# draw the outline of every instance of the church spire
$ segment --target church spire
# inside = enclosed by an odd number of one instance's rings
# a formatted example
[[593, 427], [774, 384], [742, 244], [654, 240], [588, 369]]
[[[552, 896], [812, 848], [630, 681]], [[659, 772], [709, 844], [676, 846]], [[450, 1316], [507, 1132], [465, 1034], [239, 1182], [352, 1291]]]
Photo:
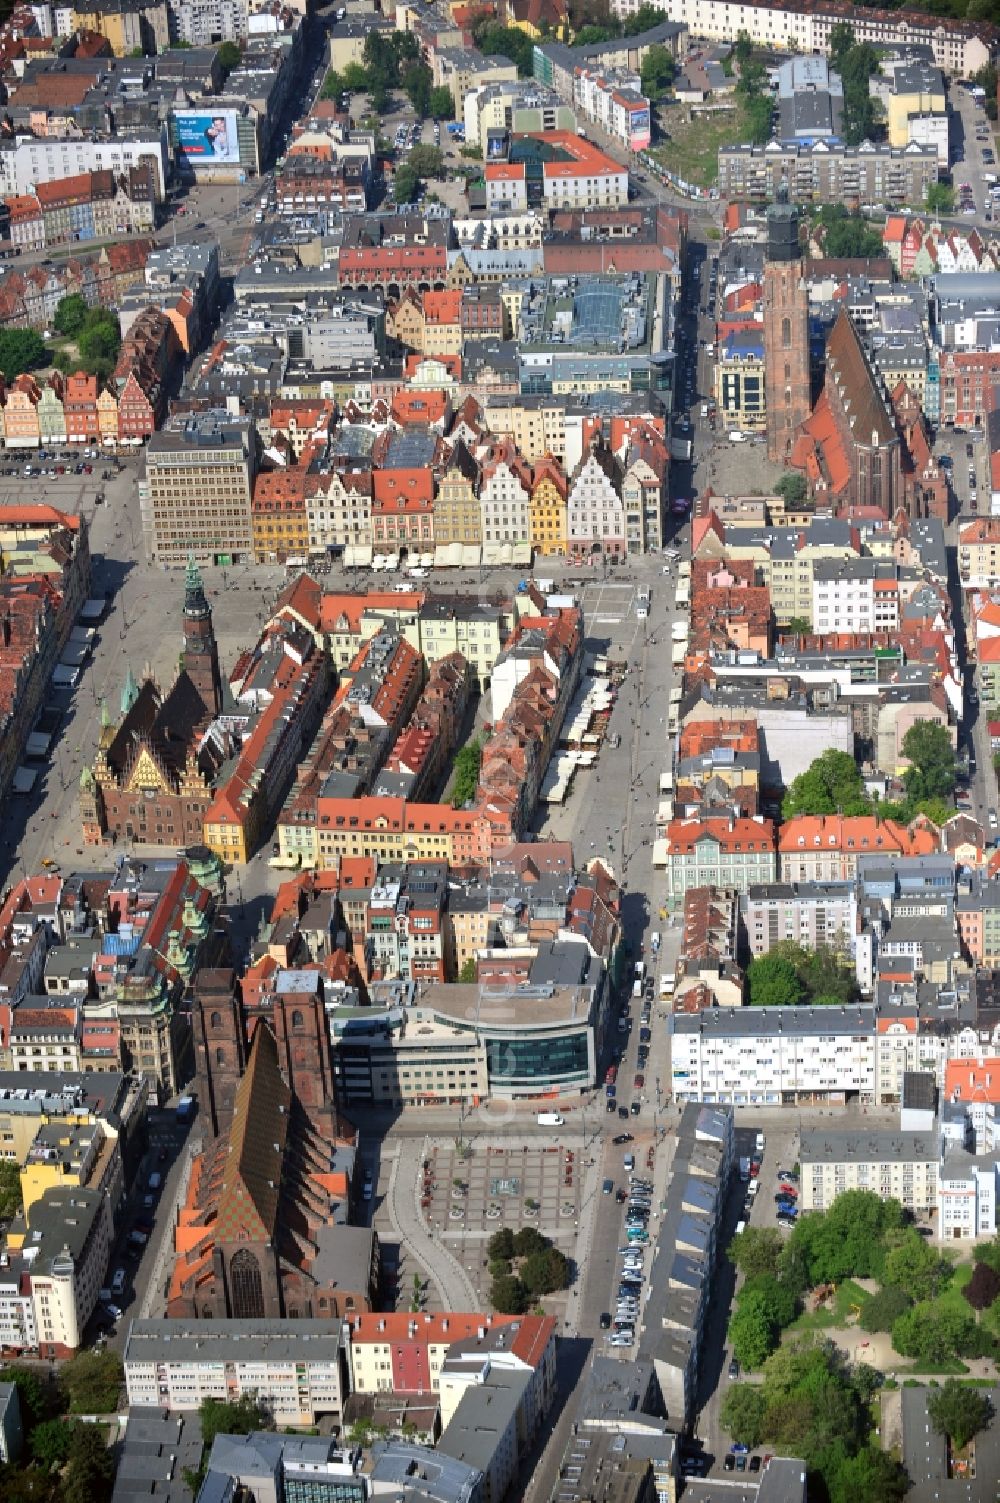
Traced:
[[121, 693], [120, 702], [120, 709], [122, 716], [127, 715], [138, 697], [139, 689], [130, 664]]

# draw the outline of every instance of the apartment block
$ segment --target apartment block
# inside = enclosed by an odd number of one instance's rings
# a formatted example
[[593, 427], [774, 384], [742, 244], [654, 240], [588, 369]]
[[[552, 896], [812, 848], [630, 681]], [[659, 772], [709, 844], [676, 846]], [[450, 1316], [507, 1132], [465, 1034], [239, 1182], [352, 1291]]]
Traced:
[[721, 195], [772, 202], [784, 183], [793, 202], [805, 203], [853, 200], [860, 203], [921, 206], [924, 202], [927, 188], [939, 180], [937, 145], [914, 142], [900, 149], [867, 141], [854, 148], [819, 141], [812, 145], [785, 144], [772, 141], [763, 147], [742, 143], [721, 147], [718, 154], [718, 178]]
[[752, 886], [740, 899], [742, 921], [748, 947], [754, 959], [766, 954], [776, 945], [788, 940], [811, 950], [826, 947], [843, 952], [851, 950], [858, 925], [858, 904], [855, 886], [851, 882], [805, 883], [778, 883]]
[[720, 1008], [672, 1018], [673, 1095], [681, 1102], [702, 1101], [736, 1105], [842, 1104], [854, 1098], [868, 1104], [876, 1100], [875, 1013], [872, 1007], [847, 1006], [841, 1007]]
[[802, 1131], [800, 1144], [801, 1210], [827, 1210], [838, 1196], [850, 1190], [866, 1190], [887, 1198], [895, 1198], [915, 1216], [932, 1215], [938, 1207], [940, 1150], [937, 1129], [913, 1132], [890, 1129], [844, 1130], [833, 1127]]
[[256, 1319], [201, 1319], [190, 1324], [180, 1320], [133, 1320], [123, 1356], [129, 1405], [172, 1410], [196, 1410], [206, 1397], [229, 1401], [251, 1395], [267, 1405], [276, 1424], [313, 1426], [324, 1416], [339, 1425], [349, 1384], [345, 1329], [326, 1319], [301, 1318], [291, 1321]]
[[153, 436], [146, 448], [144, 474], [138, 485], [145, 552], [150, 561], [176, 566], [185, 564], [192, 554], [197, 562], [224, 564], [253, 557], [252, 496], [259, 447], [253, 423], [216, 412], [187, 419], [181, 428], [171, 428]]

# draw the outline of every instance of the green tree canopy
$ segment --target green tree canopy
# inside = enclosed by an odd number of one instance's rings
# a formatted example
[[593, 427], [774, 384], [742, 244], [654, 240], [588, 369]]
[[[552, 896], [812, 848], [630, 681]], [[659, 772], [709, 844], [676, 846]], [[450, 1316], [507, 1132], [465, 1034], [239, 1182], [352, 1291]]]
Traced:
[[902, 751], [911, 764], [905, 771], [903, 781], [910, 800], [953, 798], [955, 784], [955, 759], [950, 737], [945, 727], [933, 720], [923, 719], [912, 725], [903, 739]]
[[67, 337], [75, 337], [84, 327], [90, 310], [84, 297], [79, 294], [71, 294], [62, 298], [58, 304], [53, 319], [53, 325], [57, 332]]
[[438, 178], [443, 175], [444, 165], [444, 159], [441, 149], [433, 145], [417, 144], [412, 148], [408, 160], [414, 171], [422, 178]]
[[806, 990], [793, 963], [781, 954], [769, 953], [751, 961], [748, 969], [749, 999], [752, 1006], [791, 1006], [805, 1001]]
[[480, 772], [482, 753], [482, 745], [478, 738], [475, 738], [459, 750], [454, 762], [454, 777], [451, 796], [452, 807], [461, 808], [475, 797]]
[[883, 255], [883, 247], [880, 235], [870, 227], [858, 212], [851, 212], [842, 204], [822, 205], [816, 217], [816, 222], [824, 227], [824, 252], [827, 256], [842, 258], [872, 258]]
[[664, 93], [672, 82], [676, 71], [675, 61], [669, 51], [661, 45], [655, 44], [648, 49], [641, 64], [640, 76], [643, 89], [649, 100], [656, 100]]
[[657, 6], [644, 3], [630, 16], [623, 21], [621, 28], [621, 34], [626, 38], [640, 35], [645, 31], [653, 29], [660, 25], [663, 19], [663, 11]]
[[241, 59], [241, 52], [239, 46], [233, 41], [226, 40], [220, 45], [217, 54], [220, 66], [226, 75], [230, 73], [239, 66]]
[[883, 1273], [884, 1283], [907, 1291], [914, 1300], [928, 1299], [939, 1293], [951, 1276], [951, 1265], [941, 1258], [935, 1249], [911, 1227], [891, 1232], [887, 1236]]
[[764, 1422], [766, 1403], [762, 1388], [756, 1384], [734, 1383], [727, 1391], [720, 1410], [720, 1422], [723, 1428], [734, 1440], [754, 1449], [762, 1444], [764, 1437]]
[[120, 1358], [114, 1351], [107, 1349], [102, 1352], [82, 1349], [62, 1368], [61, 1379], [68, 1396], [71, 1411], [75, 1413], [109, 1413], [117, 1409], [120, 1391], [125, 1378]]
[[419, 186], [419, 177], [415, 170], [410, 163], [405, 161], [396, 168], [393, 183], [393, 193], [394, 199], [397, 204], [412, 202], [416, 196]]
[[871, 1296], [863, 1305], [859, 1320], [862, 1329], [871, 1332], [889, 1332], [898, 1318], [912, 1307], [913, 1300], [906, 1290], [895, 1286], [886, 1285]]
[[429, 112], [432, 118], [440, 121], [451, 120], [454, 116], [454, 104], [451, 90], [446, 86], [440, 85], [432, 88], [429, 99]]
[[514, 1255], [514, 1234], [510, 1228], [504, 1227], [491, 1236], [487, 1245], [488, 1254], [491, 1259], [511, 1259]]
[[15, 1161], [3, 1159], [0, 1163], [0, 1221], [8, 1221], [22, 1208], [22, 1194], [19, 1167]]
[[521, 77], [531, 77], [533, 72], [533, 42], [526, 33], [515, 27], [504, 27], [485, 14], [482, 20], [473, 24], [472, 35], [478, 49], [487, 56], [500, 55], [507, 57], [515, 64]]
[[805, 476], [796, 470], [783, 474], [774, 487], [775, 493], [781, 496], [789, 507], [799, 507], [806, 501], [808, 493]]
[[[925, 196], [925, 206], [930, 213], [944, 215], [950, 214], [954, 211], [955, 203], [955, 196], [953, 188], [947, 184], [937, 182], [928, 184]], [[987, 1], [992, 4], [992, 0]]]
[[570, 1274], [568, 1261], [558, 1249], [551, 1246], [529, 1255], [520, 1266], [519, 1277], [527, 1290], [534, 1298], [555, 1292], [568, 1286]]
[[949, 1379], [938, 1389], [929, 1394], [927, 1404], [928, 1416], [933, 1427], [938, 1433], [948, 1437], [957, 1448], [963, 1448], [975, 1434], [988, 1427], [993, 1413], [989, 1398], [978, 1389]]
[[0, 329], [0, 371], [8, 382], [12, 381], [16, 376], [43, 366], [47, 359], [46, 346], [40, 335], [34, 329]]
[[497, 1313], [514, 1315], [523, 1314], [530, 1308], [531, 1300], [529, 1292], [519, 1277], [509, 1275], [492, 1281], [490, 1295], [490, 1302]]
[[825, 815], [841, 813], [846, 816], [870, 813], [871, 803], [865, 792], [862, 778], [854, 758], [849, 753], [832, 748], [828, 748], [794, 779], [783, 799], [782, 813], [785, 820], [801, 815]]
[[402, 75], [403, 88], [418, 119], [425, 119], [430, 112], [430, 97], [433, 84], [431, 68], [421, 60], [407, 63]]
[[100, 1427], [90, 1424], [77, 1424], [73, 1428], [62, 1489], [63, 1503], [103, 1503], [110, 1497], [114, 1466], [113, 1457], [107, 1446], [105, 1434]]
[[856, 39], [853, 27], [847, 22], [838, 22], [831, 28], [828, 47], [831, 66], [839, 72], [845, 55], [853, 49], [856, 43]]
[[831, 1469], [829, 1488], [830, 1503], [900, 1503], [910, 1488], [909, 1476], [901, 1464], [875, 1444], [869, 1444], [862, 1447], [854, 1456], [844, 1455], [837, 1457]]
[[48, 1468], [61, 1468], [67, 1460], [72, 1440], [73, 1424], [62, 1418], [54, 1418], [43, 1421], [34, 1427], [29, 1438], [29, 1447], [33, 1460], [41, 1466]]
[[779, 1333], [779, 1328], [766, 1292], [751, 1289], [743, 1292], [737, 1302], [730, 1320], [728, 1335], [734, 1354], [742, 1366], [750, 1370], [759, 1369], [776, 1346]]
[[752, 40], [748, 32], [741, 28], [738, 32], [732, 48], [733, 57], [741, 69], [745, 69], [753, 56], [753, 45]]
[[477, 978], [477, 964], [475, 958], [469, 958], [463, 964], [459, 972], [458, 979], [460, 983], [467, 984], [472, 984], [476, 982]]
[[246, 1394], [233, 1401], [224, 1401], [208, 1397], [202, 1401], [199, 1410], [205, 1454], [209, 1453], [217, 1434], [248, 1435], [267, 1426], [270, 1415], [254, 1395]]
[[846, 1277], [882, 1278], [887, 1233], [903, 1226], [903, 1212], [899, 1202], [891, 1198], [884, 1199], [870, 1191], [852, 1190], [838, 1196], [828, 1211], [799, 1218], [789, 1240], [791, 1249], [802, 1257], [810, 1286], [825, 1282], [842, 1282]]
[[362, 93], [367, 91], [369, 80], [367, 72], [362, 64], [355, 62], [350, 62], [343, 68], [342, 79], [342, 87], [341, 92]]
[[4, 1381], [12, 1383], [17, 1387], [23, 1427], [27, 1433], [48, 1416], [50, 1406], [49, 1399], [38, 1372], [30, 1367], [14, 1364], [4, 1369]]
[[728, 1250], [730, 1259], [748, 1280], [761, 1275], [779, 1276], [784, 1250], [783, 1238], [776, 1228], [747, 1226], [743, 1232], [732, 1240]]
[[552, 1245], [550, 1240], [546, 1237], [533, 1226], [524, 1226], [513, 1236], [513, 1256], [523, 1258], [544, 1251]]

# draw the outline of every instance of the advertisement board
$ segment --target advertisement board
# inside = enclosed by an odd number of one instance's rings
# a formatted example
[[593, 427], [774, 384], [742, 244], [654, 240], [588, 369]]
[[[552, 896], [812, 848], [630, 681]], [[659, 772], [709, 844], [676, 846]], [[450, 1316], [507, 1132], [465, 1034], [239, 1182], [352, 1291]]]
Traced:
[[649, 145], [651, 137], [651, 128], [650, 111], [647, 105], [642, 108], [630, 111], [629, 124], [630, 149], [634, 151], [645, 149]]
[[234, 165], [239, 163], [238, 118], [236, 110], [223, 110], [215, 113], [204, 111], [181, 110], [175, 112], [180, 152], [193, 167], [201, 165]]

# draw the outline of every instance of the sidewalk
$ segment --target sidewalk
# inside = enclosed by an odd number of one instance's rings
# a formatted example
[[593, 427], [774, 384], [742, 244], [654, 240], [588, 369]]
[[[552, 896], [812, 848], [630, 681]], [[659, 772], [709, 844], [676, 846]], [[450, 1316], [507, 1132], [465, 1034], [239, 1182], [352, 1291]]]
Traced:
[[415, 1260], [438, 1291], [442, 1310], [472, 1311], [478, 1308], [477, 1299], [465, 1271], [446, 1247], [430, 1234], [420, 1210], [419, 1193], [422, 1161], [426, 1154], [427, 1140], [397, 1139], [386, 1200], [391, 1225], [401, 1245]]

